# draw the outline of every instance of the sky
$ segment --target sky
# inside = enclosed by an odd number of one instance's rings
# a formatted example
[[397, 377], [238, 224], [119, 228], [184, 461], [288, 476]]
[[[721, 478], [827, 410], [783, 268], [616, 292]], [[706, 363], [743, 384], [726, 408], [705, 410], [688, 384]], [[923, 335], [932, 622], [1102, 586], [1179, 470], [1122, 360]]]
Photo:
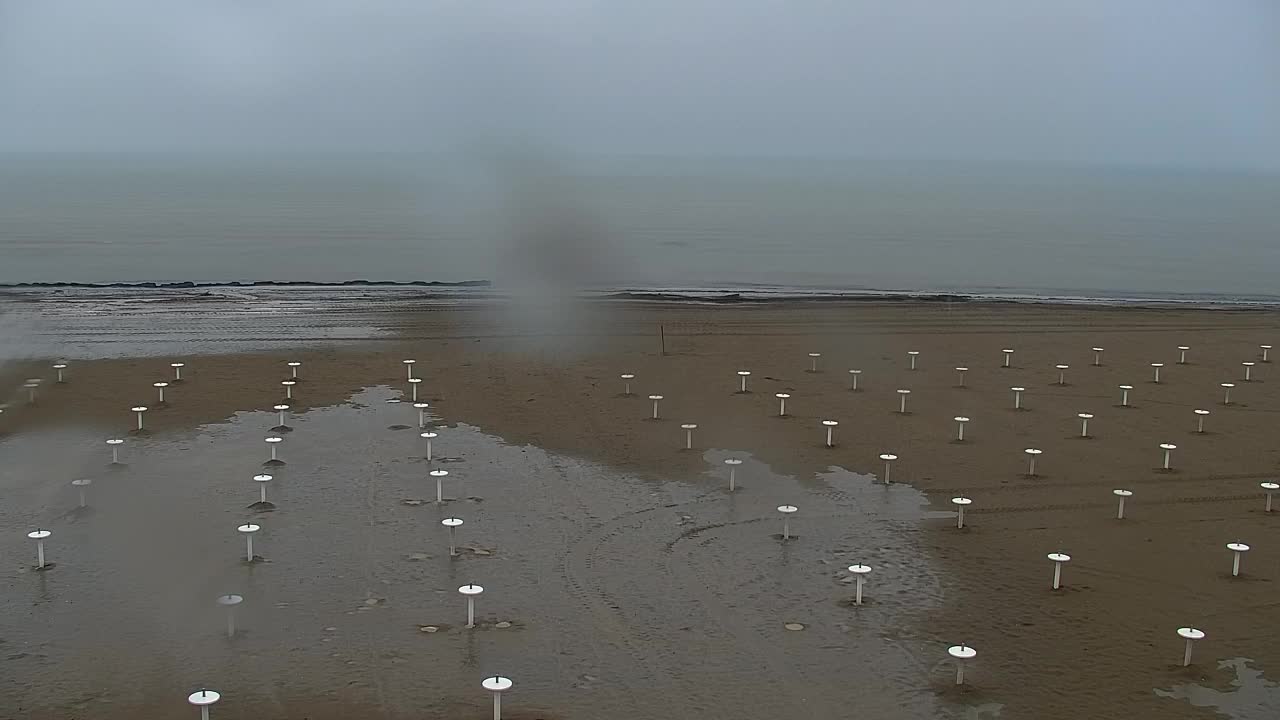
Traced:
[[1270, 0], [430, 0], [0, 0], [0, 151], [434, 151], [515, 142], [581, 153], [760, 156], [820, 156], [1280, 169], [1280, 3]]

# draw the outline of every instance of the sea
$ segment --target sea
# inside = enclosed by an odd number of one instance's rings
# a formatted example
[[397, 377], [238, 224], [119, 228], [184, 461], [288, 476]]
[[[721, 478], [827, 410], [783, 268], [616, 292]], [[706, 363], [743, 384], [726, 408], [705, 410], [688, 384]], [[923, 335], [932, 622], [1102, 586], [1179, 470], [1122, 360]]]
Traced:
[[835, 297], [907, 294], [1125, 302], [1280, 304], [1280, 174], [1241, 171], [1024, 165], [813, 158], [584, 157], [522, 150], [423, 154], [12, 154], [0, 156], [0, 285], [71, 284], [433, 283], [441, 287], [662, 294], [671, 297]]

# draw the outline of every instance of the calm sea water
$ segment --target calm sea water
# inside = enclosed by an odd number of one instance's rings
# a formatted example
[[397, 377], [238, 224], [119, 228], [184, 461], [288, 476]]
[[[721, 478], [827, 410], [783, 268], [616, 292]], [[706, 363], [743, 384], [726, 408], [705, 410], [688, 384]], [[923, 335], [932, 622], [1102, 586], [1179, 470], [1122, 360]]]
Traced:
[[807, 291], [903, 290], [1103, 297], [1198, 297], [1275, 300], [1280, 294], [1280, 176], [1208, 172], [941, 166], [806, 160], [576, 159], [408, 156], [324, 157], [62, 156], [6, 156], [0, 164], [0, 282], [342, 281], [351, 279], [450, 281], [488, 279], [503, 284], [661, 288], [773, 288]]

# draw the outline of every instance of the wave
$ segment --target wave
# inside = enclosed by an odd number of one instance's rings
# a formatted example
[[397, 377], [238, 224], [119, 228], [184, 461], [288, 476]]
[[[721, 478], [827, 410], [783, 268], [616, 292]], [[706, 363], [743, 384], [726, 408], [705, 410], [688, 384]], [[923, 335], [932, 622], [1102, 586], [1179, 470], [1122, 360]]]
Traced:
[[191, 281], [169, 282], [121, 282], [99, 283], [71, 282], [34, 282], [0, 283], [0, 288], [62, 288], [133, 289], [171, 289], [261, 287], [349, 287], [353, 286], [424, 287], [489, 287], [493, 282], [486, 280], [444, 281], [386, 281], [357, 279], [353, 280], [326, 282], [306, 280], [302, 281], [257, 281], [197, 282]]
[[996, 303], [1219, 308], [1280, 308], [1280, 296], [1204, 294], [1188, 293], [1181, 294], [1084, 292], [1065, 290], [1034, 290], [996, 289], [973, 291], [802, 288], [784, 287], [745, 287], [741, 288], [627, 288], [602, 293], [601, 297], [622, 301], [699, 303], [718, 304], [787, 302], [906, 302], [929, 303]]
[[940, 302], [967, 302], [978, 298], [957, 294], [917, 294], [898, 292], [864, 293], [848, 293], [801, 291], [762, 293], [758, 291], [730, 291], [718, 290], [696, 291], [624, 290], [603, 293], [598, 296], [605, 299], [662, 302], [690, 302], [720, 304], [749, 303], [765, 303], [793, 301], [905, 301]]
[[[725, 305], [794, 302], [854, 302], [997, 303], [1168, 307], [1221, 309], [1280, 308], [1280, 296], [1195, 293], [1152, 293], [1066, 290], [1060, 289], [984, 288], [980, 290], [913, 290], [751, 285], [737, 286], [677, 287], [668, 286], [606, 287], [586, 288], [577, 292], [580, 297], [602, 301]], [[487, 280], [441, 281], [399, 281], [358, 279], [343, 281], [116, 282], [106, 283], [56, 282], [0, 283], [0, 292], [7, 290], [17, 293], [55, 291], [58, 299], [75, 300], [78, 289], [99, 298], [102, 293], [144, 301], [176, 301], [240, 296], [250, 300], [254, 290], [332, 290], [335, 299], [351, 297], [344, 291], [371, 288], [373, 293], [362, 296], [365, 301], [376, 301], [378, 292], [387, 292], [386, 300], [456, 301], [469, 299], [520, 300], [520, 294]], [[391, 291], [427, 288], [430, 292], [408, 296]], [[323, 301], [323, 294], [309, 293], [310, 301]], [[200, 295], [172, 292], [197, 289]]]

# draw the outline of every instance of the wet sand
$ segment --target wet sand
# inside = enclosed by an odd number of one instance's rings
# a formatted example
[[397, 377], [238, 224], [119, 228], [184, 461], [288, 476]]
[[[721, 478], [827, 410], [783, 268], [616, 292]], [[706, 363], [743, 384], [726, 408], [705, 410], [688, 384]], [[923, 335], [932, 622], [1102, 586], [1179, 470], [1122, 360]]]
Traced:
[[[1211, 717], [1213, 712], [1154, 692], [1191, 683], [1226, 690], [1232, 677], [1216, 661], [1244, 656], [1273, 678], [1280, 654], [1265, 631], [1275, 620], [1277, 514], [1265, 515], [1259, 482], [1276, 477], [1280, 363], [1257, 364], [1247, 384], [1240, 364], [1280, 335], [1280, 315], [1266, 311], [1201, 311], [966, 304], [777, 304], [717, 307], [598, 303], [569, 323], [523, 325], [480, 304], [394, 312], [369, 340], [299, 348], [286, 337], [256, 353], [184, 357], [186, 382], [169, 390], [170, 407], [147, 413], [150, 435], [125, 444], [126, 471], [107, 471], [104, 438], [132, 428], [131, 404], [155, 400], [150, 382], [168, 377], [172, 337], [164, 355], [72, 363], [66, 385], [47, 385], [31, 407], [20, 394], [0, 421], [4, 479], [5, 614], [0, 620], [13, 685], [0, 698], [25, 717], [183, 712], [184, 693], [204, 682], [224, 692], [224, 715], [296, 717], [486, 717], [480, 677], [502, 671], [517, 681], [508, 703], [510, 717], [881, 717]], [[286, 500], [263, 520], [266, 564], [245, 567], [235, 530], [251, 503], [289, 359], [304, 362], [278, 484]], [[414, 356], [448, 469], [465, 489], [455, 508], [400, 503], [432, 497], [416, 432], [413, 408], [383, 401], [409, 391], [400, 359]], [[515, 628], [421, 634], [418, 624], [459, 622], [457, 586], [473, 579], [487, 588], [480, 605]], [[464, 510], [486, 555], [442, 556], [438, 512]], [[212, 599], [230, 584], [245, 590], [245, 634], [225, 643]], [[55, 530], [52, 571], [29, 572], [33, 549], [22, 533], [34, 522]], [[845, 565], [872, 564], [866, 605], [853, 609]], [[962, 641], [980, 652], [958, 689], [945, 647]], [[94, 512], [68, 516], [76, 502], [70, 479], [93, 475]], [[1182, 625], [1205, 629], [1191, 668], [1180, 668]], [[1071, 553], [1062, 591], [1053, 592], [1048, 552]], [[50, 374], [44, 361], [6, 365], [7, 380]], [[1238, 539], [1253, 546], [1237, 579], [1224, 543]], [[798, 505], [792, 542], [778, 540], [783, 503]], [[949, 499], [960, 492], [975, 500], [958, 531]], [[747, 457], [730, 496], [721, 459]], [[116, 335], [104, 355], [150, 354]], [[897, 453], [890, 486], [877, 485], [883, 452]], [[1174, 443], [1173, 473], [1160, 472], [1162, 442]], [[1134, 490], [1120, 522], [1111, 489]], [[825, 447], [821, 419], [838, 419], [834, 448]], [[1036, 477], [1027, 477], [1026, 447], [1041, 448]], [[970, 416], [965, 443], [953, 443], [957, 414]], [[1080, 439], [1077, 412], [1092, 412], [1091, 439]], [[633, 397], [621, 397], [621, 372], [636, 372]], [[650, 421], [649, 393], [662, 393], [661, 421]], [[197, 322], [189, 328], [193, 348], [211, 345]], [[685, 451], [682, 422], [695, 422], [694, 451]], [[1196, 434], [1194, 408], [1209, 408], [1205, 434]], [[738, 394], [738, 369], [751, 370], [750, 394]], [[1026, 387], [1024, 412], [1012, 410], [1014, 385]], [[1223, 381], [1236, 381], [1232, 406], [1221, 405]], [[789, 392], [788, 417], [778, 418], [776, 392]], [[911, 388], [907, 415], [898, 414], [898, 388]], [[848, 390], [850, 367], [863, 369], [857, 393]], [[1000, 368], [1002, 347], [1016, 348], [1011, 369]], [[1131, 408], [1118, 407], [1124, 383], [1132, 384]], [[1102, 367], [1091, 366], [1094, 345], [1106, 346]], [[1160, 385], [1152, 382], [1151, 362], [1165, 362]], [[809, 352], [821, 352], [820, 372], [809, 373]], [[908, 370], [907, 350], [919, 350], [918, 370]], [[959, 389], [955, 365], [971, 367]], [[1059, 387], [1056, 363], [1071, 364]]]

